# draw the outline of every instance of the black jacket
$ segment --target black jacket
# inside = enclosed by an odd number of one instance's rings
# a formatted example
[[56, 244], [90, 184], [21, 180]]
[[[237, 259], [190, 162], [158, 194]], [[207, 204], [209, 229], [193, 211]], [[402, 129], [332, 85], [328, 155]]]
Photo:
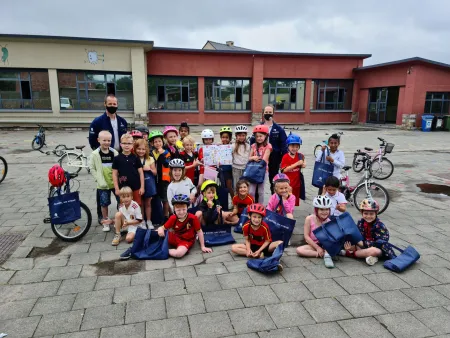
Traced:
[[[105, 112], [105, 113], [98, 117], [93, 120], [90, 126], [89, 135], [89, 143], [92, 149], [93, 150], [99, 147], [99, 144], [97, 139], [100, 132], [104, 130], [108, 130], [112, 135], [111, 146], [112, 148], [114, 146], [115, 142], [113, 127], [112, 127], [110, 119]], [[119, 138], [127, 132], [127, 121], [123, 118], [116, 114], [116, 118], [118, 123], [118, 132]]]

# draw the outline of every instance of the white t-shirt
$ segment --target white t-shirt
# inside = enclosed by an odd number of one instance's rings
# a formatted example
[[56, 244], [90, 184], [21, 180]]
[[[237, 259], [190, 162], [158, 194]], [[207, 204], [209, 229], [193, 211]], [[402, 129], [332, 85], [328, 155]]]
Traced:
[[[335, 162], [331, 163], [325, 159], [325, 163], [334, 165], [333, 176], [339, 178], [341, 177], [340, 171], [345, 165], [345, 157], [343, 151], [339, 150], [335, 150], [337, 151], [333, 153], [331, 151], [329, 154], [333, 159], [334, 161]], [[316, 162], [321, 162], [322, 158], [322, 150], [320, 150], [317, 155], [316, 160]], [[328, 150], [326, 148], [325, 153], [325, 157], [328, 156]]]
[[118, 123], [117, 118], [111, 119], [110, 117], [111, 124], [113, 129], [114, 137], [114, 143], [113, 148], [117, 150], [120, 150], [120, 142], [118, 128]]
[[332, 196], [327, 192], [325, 196], [329, 197], [332, 203], [332, 207], [330, 211], [330, 216], [338, 216], [342, 214], [342, 212], [336, 209], [336, 208], [338, 204], [347, 204], [347, 201], [345, 197], [341, 192], [337, 191], [335, 195], [333, 196]]
[[142, 222], [143, 218], [140, 207], [135, 201], [131, 201], [131, 202], [128, 208], [123, 204], [120, 205], [119, 210], [124, 216], [127, 221], [141, 220], [141, 223], [139, 223], [135, 225], [129, 226], [132, 227], [139, 227], [145, 229], [146, 229], [144, 222]]
[[172, 198], [176, 195], [180, 194], [189, 196], [193, 193], [196, 194], [197, 190], [195, 186], [192, 182], [190, 178], [186, 177], [185, 179], [178, 182], [171, 182], [168, 187], [167, 190], [167, 199], [171, 210], [173, 211], [173, 206], [171, 202]]
[[233, 151], [232, 154], [233, 158], [232, 162], [232, 166], [237, 169], [245, 169], [246, 166], [249, 160], [249, 156], [251, 148], [252, 147], [248, 144], [243, 145], [239, 145], [239, 148], [237, 153], [234, 152], [234, 150], [237, 145], [236, 142], [233, 147]]

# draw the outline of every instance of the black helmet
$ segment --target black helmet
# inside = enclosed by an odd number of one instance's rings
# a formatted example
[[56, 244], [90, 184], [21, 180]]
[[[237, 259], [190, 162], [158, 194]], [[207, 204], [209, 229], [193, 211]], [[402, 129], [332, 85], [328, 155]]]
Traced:
[[143, 133], [146, 133], [147, 135], [149, 134], [149, 130], [147, 126], [141, 125], [137, 126], [136, 125], [135, 130], [141, 131], [139, 132]]
[[173, 196], [173, 197], [171, 201], [172, 205], [177, 204], [185, 204], [189, 206], [190, 204], [190, 200], [189, 196], [181, 194], [180, 194]]

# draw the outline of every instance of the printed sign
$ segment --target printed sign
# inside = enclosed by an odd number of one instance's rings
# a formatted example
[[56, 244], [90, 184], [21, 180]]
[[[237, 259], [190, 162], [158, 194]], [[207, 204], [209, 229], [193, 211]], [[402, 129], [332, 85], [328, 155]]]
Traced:
[[232, 165], [232, 145], [204, 145], [203, 148], [204, 160], [204, 164], [208, 166], [227, 165]]

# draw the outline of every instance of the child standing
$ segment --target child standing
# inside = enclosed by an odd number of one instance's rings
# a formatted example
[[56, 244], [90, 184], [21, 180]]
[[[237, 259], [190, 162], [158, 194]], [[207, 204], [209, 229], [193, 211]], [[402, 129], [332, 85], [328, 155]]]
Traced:
[[175, 127], [171, 126], [166, 126], [163, 131], [163, 135], [166, 140], [166, 149], [170, 151], [171, 158], [178, 158], [180, 157], [179, 152], [179, 150], [177, 146], [178, 136], [178, 131]]
[[[277, 213], [288, 218], [293, 219], [294, 217], [293, 215], [295, 206], [295, 202], [296, 198], [290, 191], [290, 180], [286, 174], [280, 173], [275, 176], [273, 180], [275, 193], [270, 197], [268, 205], [266, 209]], [[281, 199], [283, 207], [279, 204]]]
[[249, 187], [250, 185], [248, 181], [244, 180], [238, 180], [236, 187], [236, 193], [232, 200], [233, 206], [233, 210], [229, 217], [231, 217], [235, 215], [239, 218], [246, 207], [250, 205], [255, 203], [253, 197], [249, 193]]
[[[340, 138], [338, 134], [333, 134], [328, 138], [328, 142], [329, 152], [326, 145], [322, 146], [322, 150], [318, 152], [316, 158], [316, 162], [320, 162], [322, 159], [323, 152], [325, 152], [325, 163], [334, 165], [333, 177], [334, 176], [339, 179], [340, 177], [340, 171], [345, 165], [345, 157], [343, 151], [339, 150], [338, 148], [340, 144]], [[321, 194], [321, 188], [318, 193]]]
[[[255, 139], [255, 143], [251, 147], [249, 158], [250, 161], [254, 161], [258, 162], [262, 160], [268, 163], [270, 154], [272, 150], [272, 147], [268, 141], [269, 131], [268, 126], [264, 125], [259, 125], [254, 127], [253, 132]], [[268, 168], [266, 165], [266, 172], [264, 180], [262, 184], [258, 184], [250, 183], [250, 194], [255, 197], [256, 201], [264, 205], [264, 189], [265, 181], [267, 177]], [[258, 195], [256, 198], [256, 190], [258, 190]]]
[[[201, 133], [201, 135], [202, 141], [204, 145], [212, 145], [214, 141], [214, 132], [210, 129], [204, 129]], [[199, 176], [198, 187], [199, 189], [202, 185], [205, 179], [204, 178], [204, 165], [201, 165], [200, 167]], [[202, 163], [204, 164], [203, 159], [204, 161], [203, 151], [203, 147], [201, 147], [198, 153], [198, 160]]]
[[203, 233], [198, 219], [193, 215], [187, 212], [188, 206], [190, 203], [190, 198], [186, 195], [175, 195], [171, 201], [171, 203], [174, 207], [174, 215], [172, 215], [164, 225], [158, 228], [158, 234], [161, 238], [165, 236], [165, 230], [174, 229], [168, 232], [168, 244], [177, 248], [175, 249], [169, 249], [169, 254], [171, 257], [180, 258], [184, 256], [195, 243], [196, 234], [198, 237], [202, 252], [207, 253], [213, 252], [210, 248], [205, 247]]
[[[220, 169], [222, 173], [223, 177], [223, 180], [228, 191], [231, 199], [232, 200], [234, 196], [233, 182], [232, 171], [232, 165], [220, 165]], [[232, 130], [229, 126], [225, 126], [220, 129], [220, 136], [222, 143], [222, 145], [228, 145], [231, 143], [232, 135]]]
[[167, 197], [170, 209], [173, 214], [173, 205], [170, 203], [174, 196], [179, 195], [184, 195], [189, 196], [190, 202], [194, 203], [197, 190], [190, 178], [186, 177], [186, 173], [184, 161], [180, 159], [173, 159], [169, 162], [171, 182], [168, 187], [167, 192]]
[[187, 122], [181, 122], [179, 129], [180, 140], [177, 140], [176, 144], [178, 148], [180, 151], [184, 150], [184, 147], [183, 142], [185, 137], [189, 135], [190, 131], [190, 127], [188, 126]]
[[110, 147], [112, 138], [110, 131], [101, 131], [98, 136], [98, 140], [100, 147], [93, 151], [90, 157], [90, 170], [97, 184], [97, 188], [102, 215], [101, 223], [103, 227], [103, 231], [106, 232], [110, 231], [110, 226], [114, 221], [108, 218], [108, 208], [111, 203], [111, 193], [114, 193], [114, 186], [112, 172], [112, 165], [114, 157], [118, 155], [118, 152], [114, 149]]
[[344, 195], [339, 190], [340, 180], [334, 176], [331, 176], [327, 178], [322, 194], [326, 196], [331, 200], [332, 206], [330, 213], [330, 218], [336, 217], [340, 215], [346, 211], [346, 207], [347, 201]]
[[334, 264], [331, 257], [323, 248], [314, 234], [313, 231], [329, 221], [330, 209], [332, 206], [331, 200], [326, 196], [320, 196], [315, 197], [313, 203], [314, 209], [314, 213], [306, 217], [304, 225], [304, 238], [307, 244], [297, 248], [296, 251], [299, 256], [306, 257], [323, 257], [325, 266], [328, 268], [334, 268]]
[[145, 214], [145, 223], [149, 229], [154, 229], [151, 219], [151, 201], [153, 196], [156, 195], [156, 188], [155, 177], [157, 173], [154, 158], [149, 156], [149, 150], [147, 142], [143, 139], [135, 140], [134, 147], [134, 152], [138, 157], [142, 164], [144, 175], [145, 182], [152, 180], [151, 184], [147, 185], [145, 192], [143, 196], [143, 207]]
[[250, 151], [250, 146], [247, 141], [247, 136], [248, 130], [247, 126], [241, 125], [237, 125], [234, 130], [235, 134], [235, 142], [233, 150], [233, 156], [232, 169], [233, 181], [235, 184], [239, 181], [242, 176], [249, 159]]
[[[272, 240], [269, 226], [262, 220], [266, 216], [266, 211], [263, 205], [259, 204], [253, 204], [248, 207], [249, 220], [243, 226], [243, 235], [245, 240], [245, 244], [236, 244], [232, 245], [232, 252], [238, 255], [254, 258], [266, 257], [270, 256], [277, 246], [283, 243], [282, 241], [278, 241], [272, 242]], [[281, 271], [283, 267], [279, 267]]]
[[302, 141], [300, 137], [291, 133], [287, 138], [286, 143], [288, 147], [288, 152], [283, 156], [280, 168], [282, 173], [286, 174], [290, 181], [290, 185], [292, 188], [293, 195], [295, 196], [295, 206], [299, 206], [300, 202], [301, 176], [301, 169], [306, 167], [304, 155], [298, 152], [302, 143]]
[[196, 171], [200, 163], [197, 161], [198, 155], [194, 150], [195, 142], [192, 136], [188, 135], [183, 138], [183, 145], [184, 151], [181, 152], [180, 155], [185, 164], [186, 173], [186, 177], [190, 178], [193, 183], [196, 185], [198, 184], [195, 181], [196, 175]]
[[119, 191], [122, 187], [127, 186], [131, 188], [133, 193], [133, 200], [140, 205], [142, 205], [142, 201], [141, 197], [144, 193], [144, 176], [141, 161], [133, 154], [131, 152], [134, 143], [131, 135], [127, 133], [121, 136], [121, 143], [122, 153], [115, 157], [112, 165], [113, 177], [113, 181], [116, 195], [119, 195]]

